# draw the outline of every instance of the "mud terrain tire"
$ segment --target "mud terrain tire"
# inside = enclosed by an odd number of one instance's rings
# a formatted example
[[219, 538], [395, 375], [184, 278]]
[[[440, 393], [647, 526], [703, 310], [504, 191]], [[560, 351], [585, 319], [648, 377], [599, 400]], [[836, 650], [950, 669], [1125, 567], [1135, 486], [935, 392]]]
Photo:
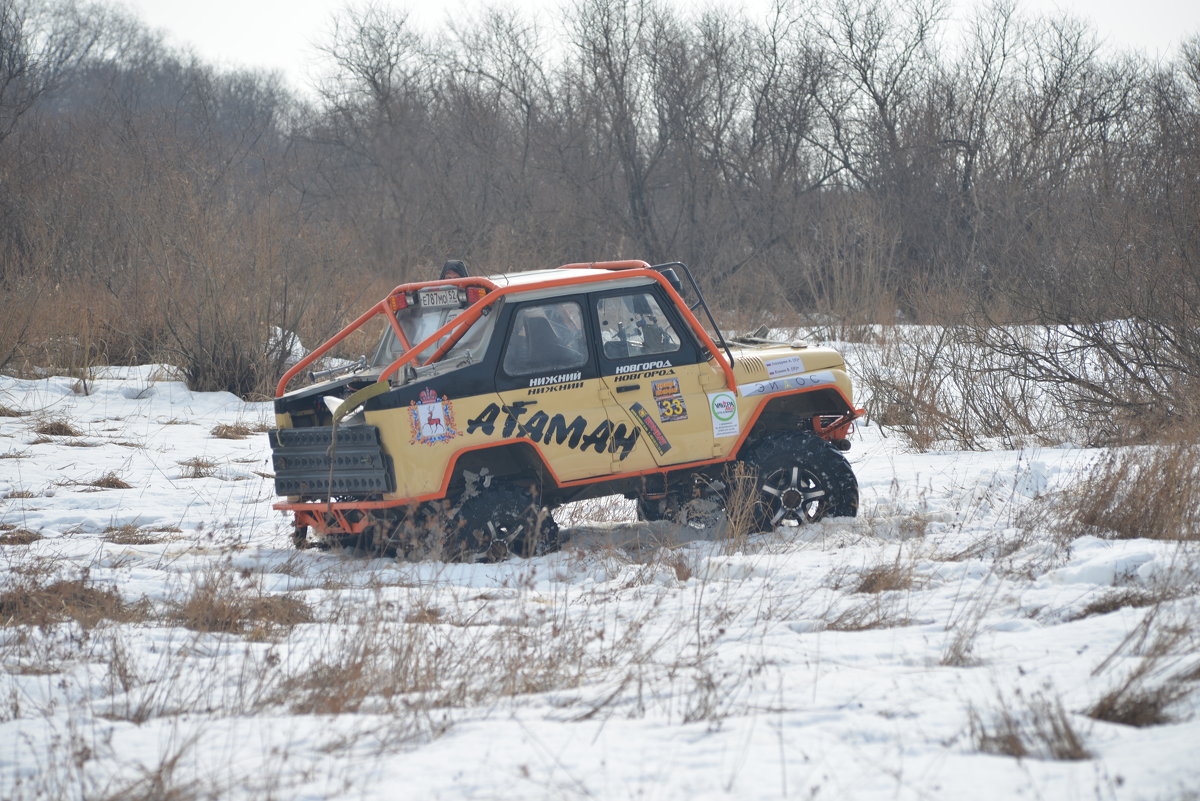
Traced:
[[558, 549], [560, 542], [559, 528], [548, 511], [536, 504], [531, 491], [510, 483], [496, 482], [489, 487], [481, 488], [475, 495], [463, 502], [459, 512], [460, 525], [456, 536], [450, 545], [450, 558], [464, 562], [500, 561], [513, 555], [525, 557], [548, 553]]
[[856, 517], [858, 505], [858, 485], [850, 465], [841, 453], [813, 433], [795, 431], [776, 433], [754, 445], [743, 459], [757, 474], [753, 516], [756, 531], [770, 531], [788, 520], [804, 523], [815, 522], [825, 517]]

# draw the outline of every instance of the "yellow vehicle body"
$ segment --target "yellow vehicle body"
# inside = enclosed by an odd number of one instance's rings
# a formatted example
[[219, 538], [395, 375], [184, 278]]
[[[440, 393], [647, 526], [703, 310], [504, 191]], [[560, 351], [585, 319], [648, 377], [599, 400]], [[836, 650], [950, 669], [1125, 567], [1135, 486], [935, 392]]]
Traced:
[[[519, 523], [482, 521], [478, 495], [493, 496], [500, 507], [528, 505], [544, 520], [559, 503], [614, 492], [649, 501], [685, 497], [698, 477], [714, 475], [752, 444], [782, 430], [841, 446], [855, 416], [850, 379], [840, 354], [830, 349], [750, 338], [726, 343], [713, 323], [711, 335], [693, 310], [711, 317], [703, 300], [686, 303], [673, 265], [655, 268], [643, 262], [611, 262], [488, 277], [403, 285], [281, 379], [276, 401], [277, 429], [271, 432], [281, 509], [295, 513], [298, 534], [387, 536], [418, 513], [438, 512], [442, 525], [506, 531]], [[288, 382], [349, 333], [377, 316], [388, 322], [375, 356], [341, 376], [287, 393]]]

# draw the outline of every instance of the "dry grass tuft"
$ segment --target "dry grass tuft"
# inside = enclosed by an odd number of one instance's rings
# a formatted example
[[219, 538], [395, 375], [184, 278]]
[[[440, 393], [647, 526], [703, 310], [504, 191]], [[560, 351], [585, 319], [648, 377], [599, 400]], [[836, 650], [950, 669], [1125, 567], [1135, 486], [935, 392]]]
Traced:
[[26, 416], [29, 413], [0, 403], [0, 417], [5, 417], [9, 418]]
[[299, 598], [264, 594], [258, 586], [252, 583], [240, 584], [229, 573], [211, 572], [202, 578], [188, 598], [177, 606], [171, 617], [175, 622], [194, 631], [219, 632], [240, 634], [249, 633], [258, 638], [266, 637], [273, 629], [286, 628], [313, 621], [312, 609]]
[[[143, 529], [133, 524], [126, 524], [121, 526], [109, 526], [103, 531], [104, 538], [107, 542], [124, 545], [137, 545], [158, 543], [162, 538], [154, 535], [168, 530], [166, 529]], [[178, 529], [172, 528], [171, 532], [178, 532]]]
[[9, 499], [30, 499], [38, 496], [34, 492], [27, 490], [14, 490], [4, 495], [4, 498]]
[[1063, 533], [1071, 537], [1103, 530], [1120, 539], [1200, 540], [1200, 462], [1197, 445], [1191, 442], [1179, 442], [1166, 445], [1114, 450], [1096, 463], [1082, 481], [1063, 497], [1060, 508]]
[[1018, 692], [1013, 704], [1000, 696], [997, 710], [986, 719], [974, 706], [968, 708], [970, 735], [977, 749], [983, 753], [1025, 758], [1075, 761], [1089, 759], [1091, 754], [1085, 746], [1084, 739], [1075, 728], [1068, 713], [1057, 696], [1051, 697], [1039, 693], [1027, 700]]
[[105, 489], [129, 489], [133, 486], [121, 479], [114, 471], [109, 471], [98, 478], [85, 483], [89, 486]]
[[212, 477], [215, 473], [217, 463], [201, 457], [193, 457], [178, 463], [185, 469], [182, 478], [198, 479]]
[[444, 613], [442, 609], [434, 607], [422, 607], [404, 616], [405, 622], [411, 624], [434, 624], [444, 622]]
[[1122, 608], [1138, 608], [1150, 606], [1165, 600], [1163, 591], [1136, 587], [1112, 589], [1100, 597], [1088, 603], [1083, 609], [1069, 617], [1067, 621], [1074, 621], [1093, 616], [1107, 614]]
[[27, 545], [43, 538], [42, 534], [25, 529], [19, 528], [7, 531], [0, 532], [0, 545]]
[[1181, 669], [1173, 669], [1194, 639], [1195, 630], [1190, 621], [1181, 624], [1161, 625], [1157, 622], [1162, 608], [1155, 605], [1118, 647], [1093, 673], [1100, 673], [1122, 657], [1133, 657], [1137, 662], [1115, 685], [1086, 710], [1086, 714], [1094, 719], [1137, 727], [1159, 726], [1173, 721], [1169, 708], [1186, 699], [1193, 691], [1188, 678], [1200, 669], [1200, 663]]
[[243, 439], [255, 433], [250, 427], [242, 424], [219, 424], [209, 431], [213, 437], [220, 439], [238, 440]]
[[884, 602], [881, 596], [875, 596], [867, 601], [850, 607], [831, 617], [826, 617], [825, 628], [830, 631], [855, 632], [902, 627], [910, 624], [912, 620], [909, 616], [893, 606]]
[[859, 574], [859, 582], [853, 592], [874, 594], [885, 592], [911, 589], [915, 583], [915, 569], [911, 563], [902, 563], [901, 554], [898, 550], [895, 560], [889, 563], [884, 563], [870, 568]]
[[19, 626], [24, 625], [45, 627], [72, 619], [86, 629], [92, 628], [102, 620], [121, 622], [131, 622], [145, 619], [146, 604], [125, 604], [116, 588], [100, 588], [90, 584], [86, 574], [75, 580], [59, 580], [43, 585], [36, 576], [27, 577], [10, 588], [0, 593], [0, 626]]
[[54, 418], [41, 421], [34, 429], [36, 434], [46, 437], [81, 437], [83, 434], [64, 419], [58, 418]]

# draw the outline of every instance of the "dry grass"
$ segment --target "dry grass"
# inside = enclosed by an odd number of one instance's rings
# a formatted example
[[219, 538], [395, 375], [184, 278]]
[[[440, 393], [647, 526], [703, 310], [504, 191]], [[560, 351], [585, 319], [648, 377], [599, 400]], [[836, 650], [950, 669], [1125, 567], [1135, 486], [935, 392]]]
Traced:
[[895, 559], [869, 568], [859, 574], [859, 580], [854, 592], [873, 594], [884, 592], [913, 589], [915, 582], [915, 567], [910, 561], [906, 562], [902, 561], [902, 553], [898, 550]]
[[253, 434], [254, 430], [243, 424], [219, 424], [210, 430], [210, 434], [215, 438], [233, 440], [241, 440]]
[[968, 715], [970, 735], [977, 749], [983, 753], [1025, 758], [1075, 761], [1089, 759], [1091, 755], [1084, 742], [1084, 738], [1075, 728], [1070, 715], [1064, 708], [1060, 698], [1039, 693], [1027, 699], [1018, 691], [1012, 701], [998, 696], [998, 706], [992, 714], [986, 716], [973, 706], [968, 708]]
[[1088, 716], [1098, 720], [1137, 727], [1160, 725], [1172, 722], [1171, 707], [1185, 700], [1194, 690], [1190, 680], [1200, 669], [1200, 662], [1190, 650], [1196, 634], [1195, 622], [1187, 618], [1175, 623], [1162, 623], [1163, 608], [1155, 604], [1105, 661], [1094, 671], [1094, 675], [1105, 672], [1117, 664], [1133, 660], [1135, 665], [1124, 673], [1115, 685], [1085, 711]]
[[4, 417], [11, 418], [24, 416], [28, 414], [28, 412], [21, 410], [2, 404], [0, 404], [0, 417]]
[[114, 544], [131, 545], [153, 544], [163, 540], [162, 534], [175, 533], [181, 533], [178, 527], [141, 528], [133, 524], [126, 524], [119, 526], [109, 526], [104, 530], [103, 535], [106, 541]]
[[75, 428], [67, 421], [61, 418], [53, 418], [41, 421], [35, 426], [34, 431], [39, 435], [46, 437], [79, 437], [83, 436], [82, 432]]
[[7, 499], [28, 499], [38, 497], [34, 492], [27, 490], [14, 490], [3, 496]]
[[86, 629], [94, 628], [100, 621], [131, 622], [145, 619], [146, 605], [125, 603], [116, 588], [101, 588], [90, 583], [86, 574], [79, 578], [42, 583], [37, 576], [27, 576], [0, 594], [0, 626], [49, 626], [69, 620], [75, 621]]
[[853, 605], [832, 616], [827, 614], [825, 621], [825, 629], [830, 631], [857, 632], [901, 627], [910, 625], [912, 619], [897, 607], [896, 603], [886, 600], [886, 596], [877, 595], [864, 602]]
[[313, 621], [312, 609], [300, 599], [288, 596], [265, 594], [256, 583], [238, 580], [228, 572], [212, 571], [201, 578], [188, 597], [178, 604], [171, 615], [173, 622], [195, 631], [249, 634], [258, 639], [264, 638], [272, 632]]
[[1138, 608], [1150, 606], [1164, 600], [1163, 591], [1137, 587], [1110, 589], [1098, 598], [1090, 602], [1080, 611], [1068, 617], [1068, 621], [1074, 621], [1093, 616], [1107, 614], [1122, 608]]
[[17, 528], [11, 530], [0, 532], [0, 545], [27, 545], [43, 538], [42, 534], [25, 529]]
[[1192, 440], [1159, 446], [1114, 450], [1094, 464], [1085, 477], [1060, 500], [1058, 509], [1063, 535], [1070, 537], [1099, 532], [1121, 539], [1198, 540], [1200, 535], [1200, 449]]
[[199, 479], [211, 477], [215, 474], [217, 463], [211, 460], [200, 457], [193, 457], [182, 461], [178, 464], [185, 469], [181, 475], [182, 478], [189, 479]]
[[88, 486], [104, 489], [131, 489], [132, 485], [124, 481], [119, 475], [112, 471], [108, 472], [93, 480], [85, 482]]

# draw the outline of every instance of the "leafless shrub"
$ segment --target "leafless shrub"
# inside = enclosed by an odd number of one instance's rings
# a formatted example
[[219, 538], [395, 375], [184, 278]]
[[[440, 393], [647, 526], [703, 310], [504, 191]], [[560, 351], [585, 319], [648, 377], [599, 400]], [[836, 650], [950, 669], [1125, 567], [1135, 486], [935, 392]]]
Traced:
[[240, 634], [249, 633], [255, 638], [261, 639], [270, 635], [273, 630], [286, 629], [313, 620], [312, 611], [306, 603], [295, 597], [265, 594], [255, 582], [245, 579], [241, 581], [227, 570], [213, 569], [201, 577], [188, 597], [177, 605], [171, 615], [173, 621], [194, 631], [221, 632]]
[[78, 437], [82, 436], [82, 432], [73, 427], [67, 420], [60, 418], [54, 418], [42, 421], [37, 424], [34, 430], [37, 434], [47, 437]]
[[76, 579], [66, 579], [44, 583], [36, 576], [27, 576], [0, 592], [0, 626], [49, 626], [72, 619], [86, 629], [94, 628], [101, 620], [124, 622], [144, 619], [147, 610], [144, 604], [127, 604], [116, 589], [97, 587], [85, 574]]
[[1019, 690], [1011, 700], [999, 695], [996, 710], [985, 715], [973, 706], [968, 707], [969, 731], [975, 746], [980, 752], [1022, 758], [1061, 760], [1084, 760], [1091, 757], [1090, 751], [1086, 748], [1083, 737], [1076, 729], [1058, 696], [1045, 693], [1037, 693], [1027, 699]]
[[1051, 441], [1064, 413], [1045, 400], [1033, 380], [1020, 381], [1001, 373], [992, 354], [978, 346], [964, 328], [952, 326], [898, 326], [890, 329], [884, 346], [859, 353], [856, 367], [866, 392], [865, 404], [869, 418], [880, 426], [897, 431], [912, 449], [924, 452], [943, 442], [969, 449], [978, 449], [995, 440], [1007, 447]]

